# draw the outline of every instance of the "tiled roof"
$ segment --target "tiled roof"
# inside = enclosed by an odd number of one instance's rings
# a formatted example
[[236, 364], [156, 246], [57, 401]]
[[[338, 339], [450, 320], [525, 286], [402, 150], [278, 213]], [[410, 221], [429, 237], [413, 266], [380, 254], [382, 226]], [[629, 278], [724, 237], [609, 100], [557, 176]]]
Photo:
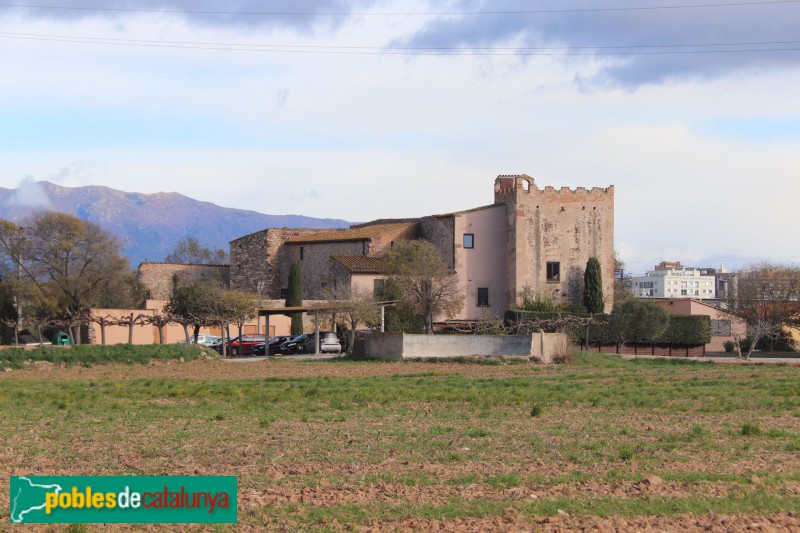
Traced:
[[366, 240], [386, 234], [397, 233], [411, 228], [417, 223], [413, 222], [378, 224], [369, 226], [352, 228], [343, 230], [334, 230], [303, 236], [292, 237], [285, 242], [289, 243], [339, 242], [344, 241], [355, 241]]
[[385, 273], [386, 269], [386, 260], [382, 257], [372, 257], [360, 255], [332, 255], [331, 259], [337, 261], [352, 273]]

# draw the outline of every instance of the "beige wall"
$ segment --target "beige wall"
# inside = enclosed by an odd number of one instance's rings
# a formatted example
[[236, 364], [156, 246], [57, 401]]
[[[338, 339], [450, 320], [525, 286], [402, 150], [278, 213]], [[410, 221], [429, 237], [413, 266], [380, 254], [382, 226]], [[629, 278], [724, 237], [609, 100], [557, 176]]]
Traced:
[[682, 298], [676, 299], [653, 299], [655, 303], [666, 310], [670, 315], [704, 315], [708, 316], [713, 320], [727, 320], [731, 321], [731, 327], [732, 335], [728, 336], [713, 336], [710, 342], [706, 344], [705, 352], [723, 352], [724, 348], [723, 344], [727, 341], [733, 341], [733, 334], [737, 334], [743, 336], [746, 332], [746, 325], [744, 320], [728, 313], [719, 310], [709, 305], [694, 300]]
[[[456, 214], [454, 219], [455, 233], [454, 242], [455, 268], [465, 295], [465, 305], [458, 317], [465, 319], [477, 319], [488, 316], [502, 316], [508, 308], [508, 299], [505, 272], [506, 249], [505, 232], [506, 210], [503, 204]], [[489, 307], [477, 307], [478, 288], [489, 288]], [[468, 233], [474, 235], [474, 248], [466, 250], [463, 246], [463, 236]]]

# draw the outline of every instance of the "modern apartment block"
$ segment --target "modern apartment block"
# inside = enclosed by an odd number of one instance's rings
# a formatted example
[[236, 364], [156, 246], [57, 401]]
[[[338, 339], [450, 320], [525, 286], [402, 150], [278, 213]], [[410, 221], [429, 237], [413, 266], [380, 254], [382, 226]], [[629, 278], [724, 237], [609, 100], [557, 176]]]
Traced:
[[716, 299], [716, 279], [714, 275], [703, 269], [682, 267], [679, 263], [662, 263], [652, 271], [648, 272], [643, 276], [633, 277], [631, 280], [633, 295], [639, 298], [679, 298]]

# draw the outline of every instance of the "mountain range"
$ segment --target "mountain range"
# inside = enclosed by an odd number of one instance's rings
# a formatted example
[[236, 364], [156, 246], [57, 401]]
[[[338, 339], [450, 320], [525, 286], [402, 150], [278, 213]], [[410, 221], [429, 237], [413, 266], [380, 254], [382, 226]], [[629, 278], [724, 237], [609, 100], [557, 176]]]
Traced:
[[222, 207], [209, 202], [202, 202], [174, 192], [147, 194], [126, 192], [102, 186], [65, 187], [49, 182], [26, 179], [17, 189], [0, 188], [0, 218], [18, 223], [37, 210], [49, 209], [73, 215], [96, 224], [119, 238], [123, 245], [123, 252], [135, 269], [142, 261], [162, 261], [173, 249], [176, 242], [187, 236], [195, 237], [203, 246], [229, 250], [228, 243], [236, 238], [270, 227], [342, 228], [351, 225], [347, 221], [336, 219], [322, 219], [297, 215], [270, 215], [248, 210]]

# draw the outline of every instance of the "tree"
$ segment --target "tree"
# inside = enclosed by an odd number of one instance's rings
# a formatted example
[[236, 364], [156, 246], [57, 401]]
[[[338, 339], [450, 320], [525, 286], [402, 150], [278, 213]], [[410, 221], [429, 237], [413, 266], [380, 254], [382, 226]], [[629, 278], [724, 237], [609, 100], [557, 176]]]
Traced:
[[618, 250], [614, 250], [614, 271], [613, 294], [613, 302], [616, 302], [624, 300], [632, 295], [630, 278], [625, 278], [625, 262], [621, 258]]
[[464, 302], [464, 296], [458, 285], [458, 278], [431, 242], [420, 240], [414, 241], [397, 241], [387, 256], [387, 268], [392, 277], [392, 281], [400, 289], [401, 297], [407, 304], [425, 317], [425, 333], [433, 333], [433, 318], [441, 314], [451, 317], [460, 311]]
[[200, 283], [176, 288], [164, 308], [164, 312], [175, 322], [182, 325], [187, 342], [190, 341], [189, 326], [193, 328], [193, 335], [196, 341], [201, 327], [211, 325], [212, 320], [209, 311], [209, 301], [208, 293]]
[[355, 340], [355, 332], [359, 325], [374, 324], [380, 320], [380, 306], [369, 291], [357, 286], [348, 288], [341, 284], [335, 291], [327, 295], [331, 308], [332, 315], [343, 320], [349, 330], [346, 345], [348, 353], [352, 353]]
[[[285, 307], [293, 307], [302, 306], [303, 302], [303, 290], [302, 269], [300, 261], [294, 261], [291, 266], [289, 274], [287, 296], [285, 302]], [[291, 313], [291, 335], [296, 336], [303, 334], [303, 320], [302, 313]]]
[[[786, 266], [763, 263], [736, 274], [734, 288], [721, 302], [721, 307], [726, 311], [742, 317], [746, 323], [747, 334], [743, 335], [732, 332], [737, 353], [740, 358], [748, 359], [759, 342], [763, 338], [769, 339], [770, 343], [780, 337], [783, 326], [794, 324], [800, 317], [800, 268], [793, 266]], [[741, 353], [749, 340], [749, 346], [745, 355]]]
[[229, 259], [228, 253], [224, 250], [216, 248], [208, 248], [200, 244], [198, 240], [191, 236], [187, 236], [177, 241], [172, 252], [165, 257], [164, 261], [168, 263], [191, 264], [229, 264]]
[[0, 227], [0, 252], [6, 265], [12, 264], [17, 273], [15, 277], [22, 283], [34, 286], [41, 300], [49, 302], [57, 314], [54, 319], [67, 326], [74, 341], [80, 343], [76, 328], [88, 321], [89, 309], [99, 303], [104, 295], [114, 292], [129, 271], [127, 260], [120, 257], [120, 245], [117, 239], [94, 224], [66, 214], [48, 211], [35, 214], [25, 220], [22, 226], [16, 226], [6, 221]]
[[617, 354], [627, 341], [651, 342], [665, 331], [670, 317], [667, 312], [652, 301], [633, 298], [629, 298], [615, 304], [609, 318], [609, 329], [617, 345]]
[[604, 313], [604, 303], [603, 294], [601, 265], [597, 257], [592, 257], [588, 260], [584, 276], [584, 287], [583, 304], [586, 308], [588, 313]]

